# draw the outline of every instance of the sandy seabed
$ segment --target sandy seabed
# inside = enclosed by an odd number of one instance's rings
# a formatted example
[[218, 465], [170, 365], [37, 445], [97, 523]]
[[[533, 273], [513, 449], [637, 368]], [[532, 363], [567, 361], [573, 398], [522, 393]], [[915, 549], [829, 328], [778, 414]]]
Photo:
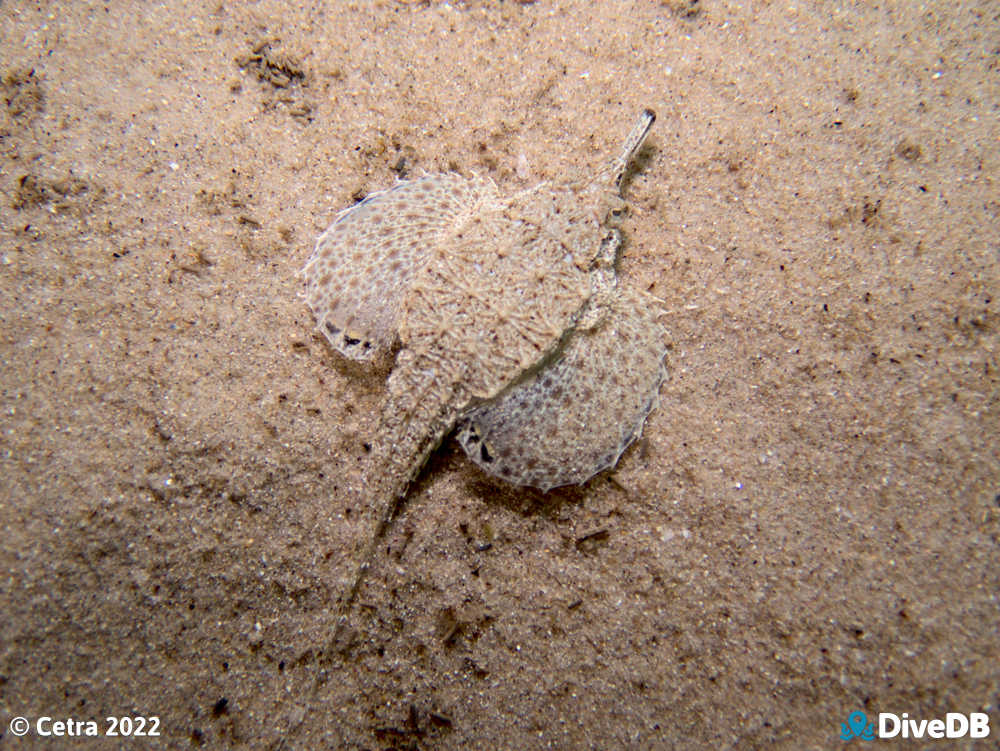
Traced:
[[[950, 746], [993, 748], [1000, 731], [1000, 425], [998, 399], [1000, 20], [992, 2], [778, 3], [681, 2], [581, 3], [182, 3], [4, 3], [0, 11], [0, 563], [0, 746], [7, 748], [189, 748], [501, 749], [823, 749], [840, 746], [841, 725], [854, 710], [931, 719], [953, 712], [988, 712], [993, 737]], [[642, 438], [616, 466], [583, 486], [541, 494], [492, 482], [446, 442], [413, 487], [360, 594], [350, 651], [331, 655], [328, 637], [370, 524], [362, 472], [387, 373], [348, 364], [315, 333], [296, 278], [316, 237], [342, 208], [402, 177], [443, 170], [488, 174], [507, 192], [595, 169], [614, 149], [642, 106], [660, 115], [630, 186], [621, 281], [663, 299], [671, 372]], [[39, 738], [39, 716], [99, 721], [109, 716], [160, 717], [160, 735], [146, 740]], [[9, 729], [18, 715], [33, 723], [23, 739]]]

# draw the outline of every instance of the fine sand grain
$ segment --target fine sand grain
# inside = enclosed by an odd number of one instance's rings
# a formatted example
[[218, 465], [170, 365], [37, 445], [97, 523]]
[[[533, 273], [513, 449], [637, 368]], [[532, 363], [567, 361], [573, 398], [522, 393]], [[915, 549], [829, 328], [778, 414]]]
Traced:
[[[0, 746], [7, 748], [274, 748], [290, 729], [286, 749], [822, 749], [840, 746], [841, 725], [854, 710], [931, 719], [953, 712], [986, 712], [1000, 733], [1000, 423], [998, 385], [1000, 23], [995, 3], [466, 2], [189, 4], [172, 0], [160, 4], [3, 3], [0, 15]], [[442, 170], [486, 174], [509, 192], [600, 166], [643, 106], [659, 115], [629, 186], [621, 283], [663, 299], [670, 372], [641, 440], [587, 485], [541, 494], [492, 482], [449, 441], [433, 456], [392, 526], [353, 611], [354, 645], [344, 656], [325, 655], [338, 606], [370, 527], [362, 470], [387, 371], [349, 364], [315, 332], [297, 277], [318, 235], [341, 209], [401, 177]], [[98, 720], [111, 716], [160, 716], [158, 739], [61, 741], [12, 735], [12, 717]]]

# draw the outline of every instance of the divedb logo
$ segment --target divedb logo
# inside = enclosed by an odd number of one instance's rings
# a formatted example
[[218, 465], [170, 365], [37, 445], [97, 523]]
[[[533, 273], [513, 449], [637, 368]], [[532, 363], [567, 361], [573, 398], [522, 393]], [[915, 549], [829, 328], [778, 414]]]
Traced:
[[849, 741], [856, 738], [863, 741], [900, 738], [911, 739], [952, 739], [968, 737], [974, 739], [981, 739], [990, 736], [989, 717], [986, 713], [975, 712], [967, 714], [952, 712], [947, 713], [944, 719], [911, 719], [907, 712], [900, 715], [884, 712], [878, 714], [877, 723], [870, 722], [864, 712], [854, 710], [841, 725], [840, 737], [843, 741]]

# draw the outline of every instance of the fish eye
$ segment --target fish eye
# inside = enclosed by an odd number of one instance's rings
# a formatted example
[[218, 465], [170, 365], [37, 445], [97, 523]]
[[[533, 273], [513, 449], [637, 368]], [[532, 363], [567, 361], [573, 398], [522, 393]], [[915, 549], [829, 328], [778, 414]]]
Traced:
[[626, 208], [622, 205], [613, 205], [608, 208], [605, 221], [610, 224], [617, 225], [623, 218], [626, 212]]

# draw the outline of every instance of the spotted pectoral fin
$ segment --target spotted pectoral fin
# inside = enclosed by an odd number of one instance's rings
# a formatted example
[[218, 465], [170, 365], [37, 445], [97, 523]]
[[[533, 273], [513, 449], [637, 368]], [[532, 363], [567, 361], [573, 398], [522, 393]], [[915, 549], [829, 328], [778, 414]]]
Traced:
[[495, 189], [489, 181], [452, 174], [441, 174], [400, 183], [389, 190], [372, 195], [342, 214], [320, 237], [310, 260], [302, 272], [306, 286], [305, 297], [317, 320], [318, 328], [338, 351], [352, 359], [369, 360], [391, 348], [397, 336], [399, 313], [414, 277], [448, 230], [484, 193]]
[[543, 370], [465, 415], [459, 425], [458, 439], [471, 460], [487, 472], [512, 483], [548, 490], [561, 485], [582, 483], [599, 472], [615, 465], [624, 449], [640, 435], [646, 417], [657, 404], [659, 388], [665, 376], [666, 333], [658, 321], [659, 303], [646, 294], [625, 292], [610, 301], [606, 321], [589, 331], [578, 330], [571, 335], [560, 357]]

